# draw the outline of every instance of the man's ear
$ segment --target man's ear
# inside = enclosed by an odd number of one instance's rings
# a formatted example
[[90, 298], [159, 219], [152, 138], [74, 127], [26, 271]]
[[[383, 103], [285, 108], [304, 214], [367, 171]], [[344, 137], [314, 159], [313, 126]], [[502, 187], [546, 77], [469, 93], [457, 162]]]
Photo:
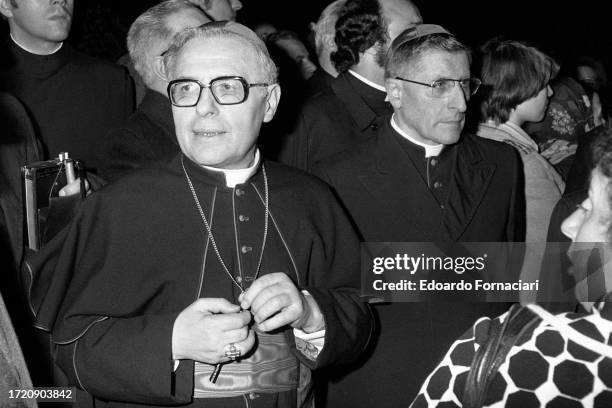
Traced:
[[331, 51], [335, 51], [337, 50], [337, 46], [335, 42], [335, 37], [331, 35], [327, 34], [329, 35], [325, 35], [323, 38], [326, 48], [330, 50]]
[[165, 66], [163, 62], [163, 57], [161, 56], [156, 56], [154, 59], [152, 64], [153, 66], [152, 68], [155, 75], [160, 79], [165, 82], [168, 82], [168, 76], [166, 72]]
[[1, 14], [7, 18], [13, 18], [13, 7], [10, 0], [0, 0], [0, 14]]
[[262, 122], [266, 123], [272, 120], [277, 109], [280, 99], [281, 93], [281, 89], [279, 84], [273, 84], [268, 86], [267, 94], [266, 99], [266, 108], [264, 117]]
[[387, 98], [393, 107], [397, 109], [401, 107], [401, 100], [403, 92], [403, 88], [401, 83], [398, 79], [388, 78], [385, 81], [385, 86], [387, 90]]

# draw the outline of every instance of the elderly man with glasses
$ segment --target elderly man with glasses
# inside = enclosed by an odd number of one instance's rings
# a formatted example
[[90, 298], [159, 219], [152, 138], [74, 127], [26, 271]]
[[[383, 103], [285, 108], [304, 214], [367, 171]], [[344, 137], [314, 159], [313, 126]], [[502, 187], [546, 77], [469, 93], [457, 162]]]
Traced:
[[[364, 241], [381, 242], [489, 242], [520, 241], [524, 239], [524, 198], [521, 183], [521, 165], [517, 152], [507, 145], [482, 139], [463, 131], [469, 99], [479, 89], [480, 81], [470, 76], [470, 50], [444, 28], [436, 25], [422, 24], [401, 33], [392, 43], [385, 69], [387, 95], [395, 113], [374, 137], [347, 151], [322, 162], [315, 171], [334, 187]], [[376, 392], [359, 393], [359, 406], [396, 407], [415, 397], [421, 383], [453, 339], [465, 331], [478, 316], [502, 312], [505, 305], [469, 303], [465, 304], [394, 303], [376, 305], [374, 309], [380, 324], [380, 336], [370, 357], [357, 372], [349, 374], [342, 381], [348, 390], [356, 387], [368, 377], [377, 379]], [[338, 396], [352, 399], [354, 394], [346, 392]]]
[[180, 153], [171, 160], [141, 169], [89, 197], [72, 223], [56, 269], [58, 276], [72, 276], [54, 327], [58, 364], [72, 384], [78, 386], [77, 405], [104, 400], [105, 406], [139, 406], [175, 405], [199, 407], [301, 407], [312, 403], [310, 369], [352, 360], [364, 349], [372, 327], [367, 306], [359, 300], [359, 245], [355, 232], [327, 186], [315, 178], [291, 168], [265, 161], [255, 146], [261, 124], [272, 119], [280, 98], [276, 69], [260, 39], [244, 25], [224, 22], [188, 29], [178, 35], [163, 58]]

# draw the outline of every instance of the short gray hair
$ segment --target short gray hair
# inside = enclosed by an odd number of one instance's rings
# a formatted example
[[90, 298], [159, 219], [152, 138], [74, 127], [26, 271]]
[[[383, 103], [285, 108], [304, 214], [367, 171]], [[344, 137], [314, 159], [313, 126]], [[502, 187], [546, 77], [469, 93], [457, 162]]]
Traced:
[[415, 38], [414, 40], [408, 41], [395, 48], [390, 48], [385, 67], [385, 78], [392, 78], [396, 76], [401, 76], [407, 68], [412, 68], [420, 59], [424, 53], [434, 51], [440, 51], [452, 53], [463, 52], [468, 56], [468, 60], [471, 60], [471, 51], [469, 47], [461, 42], [451, 34], [437, 33]]
[[[184, 30], [175, 37], [164, 57], [164, 64], [165, 72], [169, 74], [174, 72], [178, 56], [185, 45], [192, 40], [197, 39], [234, 39], [248, 44], [253, 51], [258, 61], [256, 65], [259, 67], [264, 76], [263, 80], [269, 84], [276, 83], [278, 75], [276, 66], [270, 56], [264, 43], [249, 29], [239, 24], [230, 22], [212, 22], [201, 26]], [[236, 30], [244, 31], [246, 30], [251, 31], [252, 36], [248, 36], [238, 32]], [[237, 28], [231, 28], [229, 27], [240, 26]]]
[[199, 13], [202, 13], [198, 7], [186, 0], [165, 0], [149, 9], [140, 15], [132, 24], [128, 32], [127, 39], [127, 48], [135, 69], [148, 87], [153, 82], [155, 73], [151, 70], [153, 59], [158, 55], [151, 55], [151, 50], [156, 48], [155, 46], [161, 43], [169, 43], [175, 33], [167, 24], [167, 18], [171, 15], [180, 11], [188, 9], [193, 9]]
[[323, 41], [323, 37], [327, 35], [335, 36], [335, 25], [341, 10], [347, 0], [336, 0], [328, 5], [322, 12], [318, 20], [314, 26], [313, 29], [315, 36], [315, 45], [317, 48], [317, 53], [320, 53], [319, 46]]

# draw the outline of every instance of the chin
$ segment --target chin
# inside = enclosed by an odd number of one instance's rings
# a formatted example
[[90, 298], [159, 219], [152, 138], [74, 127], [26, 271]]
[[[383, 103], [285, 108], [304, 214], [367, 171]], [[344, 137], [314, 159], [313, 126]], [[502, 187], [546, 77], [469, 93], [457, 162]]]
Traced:
[[443, 135], [439, 138], [438, 142], [444, 145], [451, 145], [456, 143], [459, 141], [461, 134], [459, 133], [450, 133], [452, 134], [447, 134]]

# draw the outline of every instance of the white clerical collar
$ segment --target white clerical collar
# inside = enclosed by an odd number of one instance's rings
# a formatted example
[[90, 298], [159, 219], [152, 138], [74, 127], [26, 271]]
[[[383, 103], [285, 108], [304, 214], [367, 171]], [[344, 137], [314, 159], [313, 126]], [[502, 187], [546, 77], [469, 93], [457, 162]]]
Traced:
[[385, 93], [387, 92], [385, 87], [378, 84], [366, 78], [352, 70], [349, 69], [348, 72], [352, 75], [359, 80], [372, 87]]
[[406, 139], [412, 143], [422, 147], [425, 149], [425, 157], [434, 157], [439, 155], [444, 148], [443, 144], [432, 145], [426, 144], [418, 140], [411, 136], [406, 132], [401, 129], [397, 124], [395, 120], [395, 114], [393, 114], [390, 120], [391, 125], [394, 130], [399, 133], [402, 137]]
[[237, 184], [241, 184], [245, 182], [256, 172], [258, 167], [260, 163], [260, 154], [257, 148], [255, 152], [255, 157], [253, 163], [250, 167], [242, 169], [223, 169], [206, 166], [201, 166], [204, 168], [211, 171], [220, 172], [224, 174], [226, 182], [227, 187], [234, 188]]
[[37, 55], [51, 55], [55, 53], [60, 50], [63, 44], [63, 42], [59, 43], [59, 44], [53, 51], [46, 53], [42, 53], [32, 50], [21, 44], [16, 40], [12, 34], [13, 33], [10, 33], [10, 37], [15, 44], [26, 52]]

